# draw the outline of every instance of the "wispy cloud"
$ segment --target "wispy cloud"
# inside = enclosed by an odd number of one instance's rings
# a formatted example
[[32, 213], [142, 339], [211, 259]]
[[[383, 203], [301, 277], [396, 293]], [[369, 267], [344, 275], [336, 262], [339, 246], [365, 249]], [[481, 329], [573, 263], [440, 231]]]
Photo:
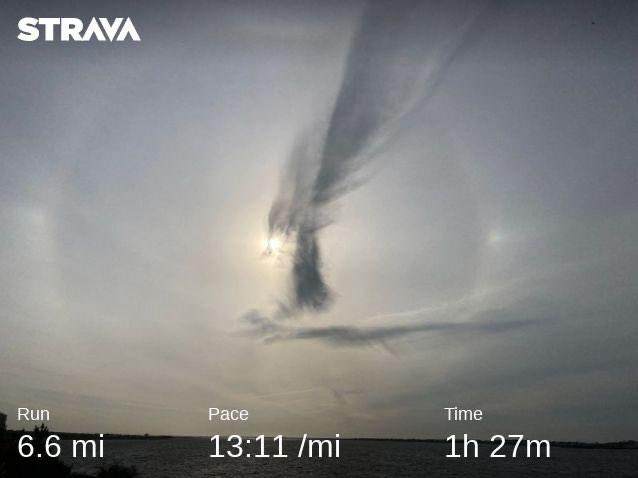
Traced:
[[399, 5], [372, 1], [365, 9], [348, 55], [341, 84], [331, 114], [314, 129], [299, 136], [285, 169], [279, 191], [272, 204], [268, 218], [269, 237], [280, 235], [294, 244], [291, 272], [292, 289], [289, 297], [282, 301], [277, 316], [290, 317], [307, 310], [320, 312], [330, 304], [332, 295], [324, 277], [318, 232], [332, 221], [330, 205], [360, 183], [355, 174], [366, 161], [391, 138], [405, 118], [423, 104], [439, 83], [447, 68], [463, 44], [469, 28], [479, 11], [476, 7], [456, 10], [442, 3], [437, 7], [429, 3], [425, 9], [422, 2], [404, 2]]
[[261, 315], [258, 311], [252, 311], [245, 315], [244, 320], [250, 325], [246, 335], [263, 338], [266, 343], [303, 340], [322, 342], [335, 347], [346, 347], [389, 346], [390, 342], [413, 335], [431, 333], [445, 333], [500, 334], [525, 328], [540, 325], [547, 322], [543, 317], [525, 314], [522, 318], [513, 319], [506, 317], [518, 315], [512, 311], [502, 310], [491, 310], [474, 314], [469, 320], [459, 321], [438, 321], [418, 322], [407, 324], [380, 326], [338, 326], [306, 327], [286, 325]]

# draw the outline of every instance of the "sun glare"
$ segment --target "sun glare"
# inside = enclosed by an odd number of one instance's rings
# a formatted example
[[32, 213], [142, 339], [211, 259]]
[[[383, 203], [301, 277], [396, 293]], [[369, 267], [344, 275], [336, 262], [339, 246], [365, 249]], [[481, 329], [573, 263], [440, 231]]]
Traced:
[[281, 240], [275, 237], [271, 237], [265, 240], [265, 251], [267, 255], [272, 255], [278, 253], [281, 249], [282, 244]]

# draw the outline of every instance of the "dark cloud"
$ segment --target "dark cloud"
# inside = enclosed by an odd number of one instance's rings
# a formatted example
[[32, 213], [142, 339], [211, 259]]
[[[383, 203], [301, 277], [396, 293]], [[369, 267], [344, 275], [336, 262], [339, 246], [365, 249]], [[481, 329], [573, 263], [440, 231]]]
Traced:
[[526, 317], [518, 319], [502, 319], [508, 312], [501, 310], [481, 312], [467, 321], [454, 321], [420, 322], [408, 324], [385, 326], [341, 326], [303, 327], [285, 326], [280, 323], [261, 315], [256, 311], [252, 311], [244, 316], [244, 320], [249, 323], [250, 328], [245, 334], [263, 338], [265, 342], [270, 343], [283, 341], [306, 340], [318, 341], [337, 347], [364, 347], [377, 345], [388, 347], [390, 342], [416, 334], [433, 333], [461, 333], [484, 334], [498, 334], [548, 323], [545, 319], [537, 317]]
[[342, 82], [326, 127], [319, 125], [314, 132], [300, 135], [293, 150], [277, 196], [272, 205], [268, 218], [269, 236], [282, 235], [294, 243], [292, 266], [292, 291], [289, 299], [280, 310], [279, 316], [289, 316], [305, 310], [319, 311], [329, 306], [331, 294], [323, 275], [318, 231], [331, 222], [329, 205], [359, 184], [354, 175], [370, 156], [391, 137], [402, 119], [416, 109], [433, 90], [461, 45], [471, 22], [476, 17], [476, 7], [463, 10], [429, 4], [426, 11], [423, 2], [404, 2], [400, 4], [373, 2], [366, 7], [346, 61]]

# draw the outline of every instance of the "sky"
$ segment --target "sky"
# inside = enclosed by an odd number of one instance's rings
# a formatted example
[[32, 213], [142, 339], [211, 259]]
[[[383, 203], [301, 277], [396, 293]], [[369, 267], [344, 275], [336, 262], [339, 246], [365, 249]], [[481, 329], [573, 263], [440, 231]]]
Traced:
[[[485, 437], [512, 432], [540, 439], [607, 441], [638, 438], [638, 355], [638, 161], [636, 156], [638, 7], [633, 2], [420, 2], [388, 3], [267, 1], [152, 3], [4, 2], [0, 22], [0, 407], [15, 428], [17, 407], [48, 408], [53, 430], [188, 435], [235, 433], [367, 437], [443, 437], [460, 432]], [[115, 43], [20, 42], [16, 22], [23, 17], [130, 17], [143, 41]], [[250, 419], [242, 424], [209, 423], [208, 407], [248, 409]], [[482, 409], [482, 422], [448, 423], [444, 407]]]

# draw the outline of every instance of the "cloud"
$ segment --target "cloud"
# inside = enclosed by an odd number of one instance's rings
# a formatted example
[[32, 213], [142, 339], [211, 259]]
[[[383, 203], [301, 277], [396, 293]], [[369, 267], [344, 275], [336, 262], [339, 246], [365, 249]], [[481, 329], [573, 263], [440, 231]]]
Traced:
[[365, 9], [351, 45], [337, 97], [326, 124], [321, 124], [298, 137], [284, 172], [278, 194], [272, 204], [268, 218], [269, 237], [280, 235], [294, 244], [291, 273], [292, 291], [279, 310], [278, 317], [294, 316], [306, 310], [321, 311], [330, 306], [332, 295], [323, 273], [318, 231], [332, 222], [330, 205], [361, 183], [356, 174], [364, 163], [391, 138], [405, 118], [423, 104], [432, 93], [463, 43], [470, 26], [479, 12], [476, 8], [454, 9], [447, 2], [440, 5], [428, 4], [426, 9], [422, 2], [404, 2], [399, 5], [372, 1]]
[[503, 310], [494, 310], [477, 313], [468, 320], [460, 321], [434, 321], [384, 326], [339, 326], [305, 327], [285, 326], [253, 310], [243, 317], [250, 327], [244, 334], [263, 338], [266, 343], [303, 340], [322, 342], [335, 347], [359, 347], [380, 346], [389, 347], [389, 343], [412, 335], [430, 333], [444, 333], [501, 334], [529, 327], [541, 325], [548, 322], [541, 317], [529, 316], [517, 319], [502, 318], [514, 313]]

